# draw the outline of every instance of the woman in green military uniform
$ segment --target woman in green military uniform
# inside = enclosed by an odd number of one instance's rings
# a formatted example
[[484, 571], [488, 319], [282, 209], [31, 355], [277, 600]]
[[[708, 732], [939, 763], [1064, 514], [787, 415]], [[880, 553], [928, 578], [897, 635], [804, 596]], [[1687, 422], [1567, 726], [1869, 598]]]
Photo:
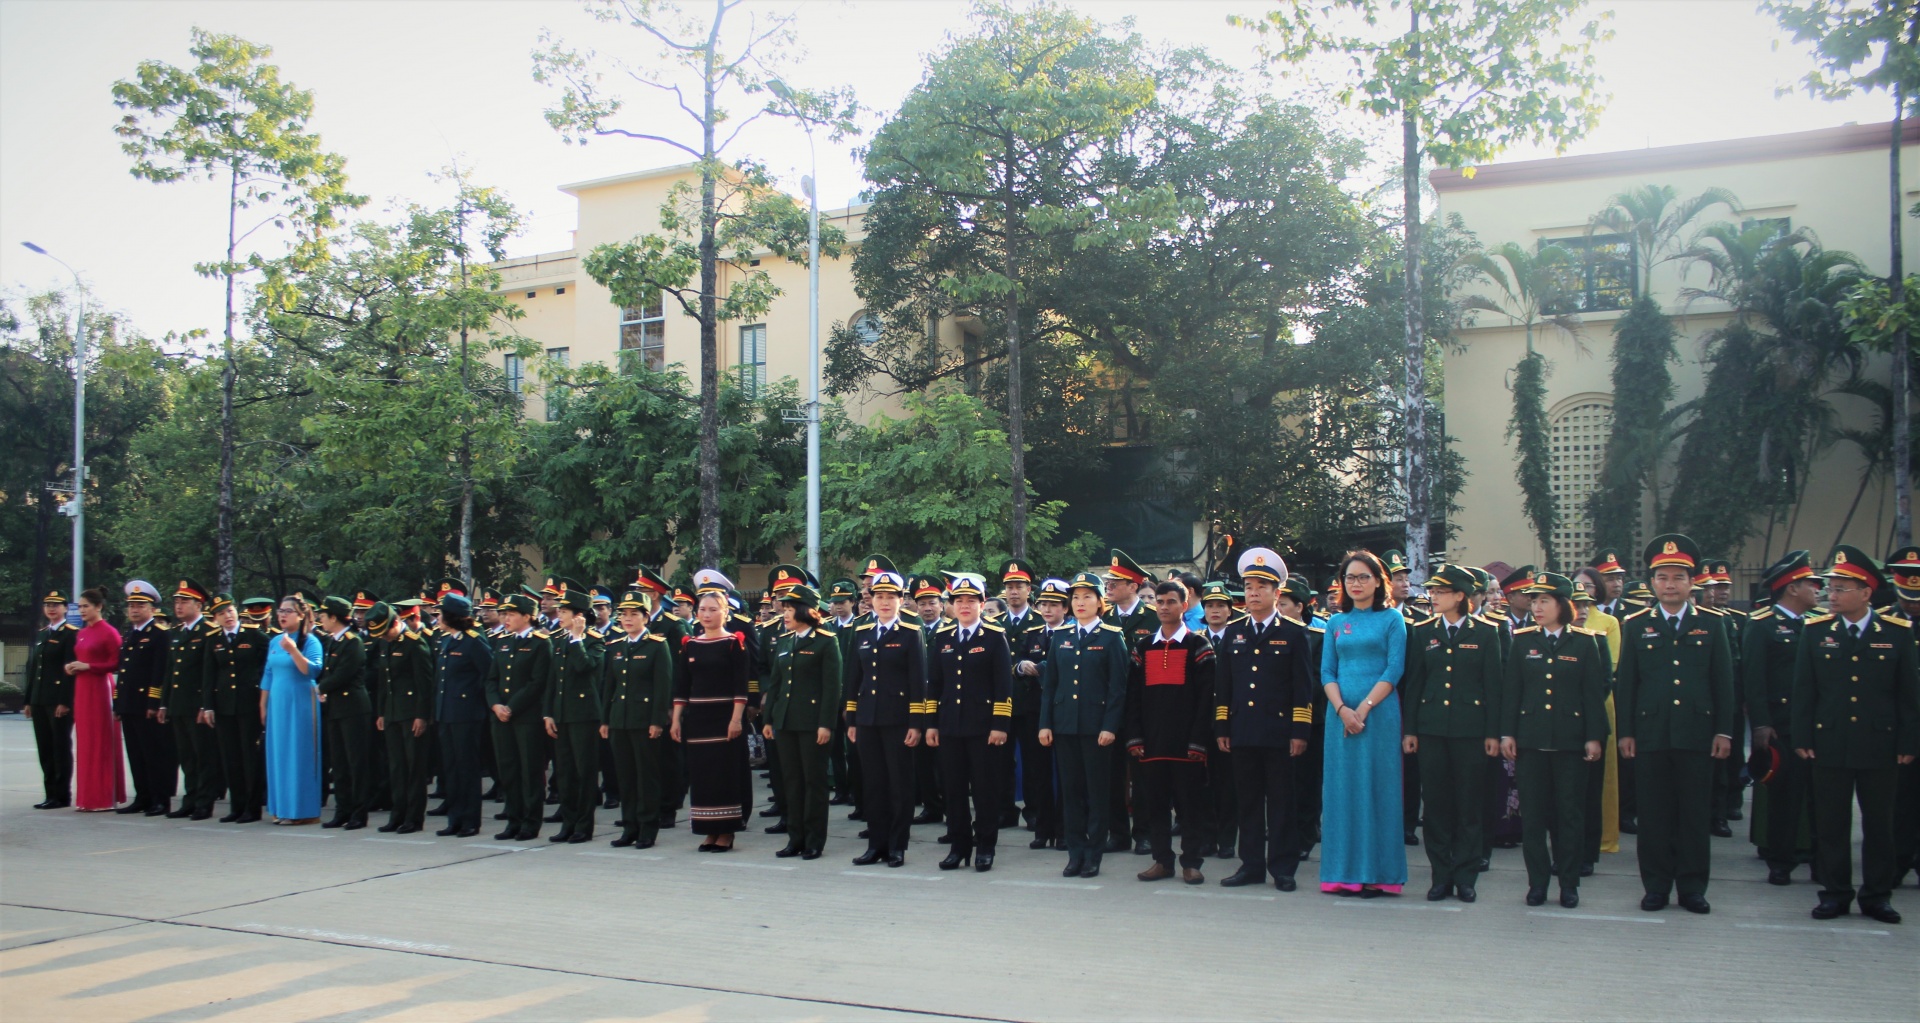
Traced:
[[[610, 741], [621, 804], [621, 835], [610, 843], [616, 847], [652, 848], [661, 823], [663, 769], [667, 746], [664, 737], [671, 717], [674, 652], [669, 634], [649, 627], [649, 601], [663, 599], [664, 587], [650, 595], [637, 588], [624, 592], [617, 605], [617, 629], [605, 646], [600, 735]], [[678, 631], [676, 625], [663, 623], [667, 629]]]
[[1532, 598], [1532, 625], [1514, 630], [1502, 693], [1502, 754], [1515, 762], [1523, 826], [1523, 848], [1529, 883], [1526, 901], [1531, 907], [1544, 904], [1548, 878], [1556, 872], [1560, 880], [1560, 904], [1568, 909], [1577, 906], [1580, 875], [1585, 853], [1585, 803], [1589, 765], [1599, 761], [1607, 734], [1605, 708], [1608, 658], [1600, 636], [1572, 625], [1572, 581], [1557, 573], [1542, 573], [1523, 591]]
[[841, 703], [841, 655], [837, 633], [821, 627], [818, 592], [804, 583], [785, 589], [778, 597], [785, 626], [774, 645], [769, 683], [763, 692], [764, 736], [772, 742], [780, 763], [779, 778], [785, 790], [784, 804], [789, 816], [789, 842], [776, 856], [815, 859], [822, 855], [828, 824], [828, 753]]

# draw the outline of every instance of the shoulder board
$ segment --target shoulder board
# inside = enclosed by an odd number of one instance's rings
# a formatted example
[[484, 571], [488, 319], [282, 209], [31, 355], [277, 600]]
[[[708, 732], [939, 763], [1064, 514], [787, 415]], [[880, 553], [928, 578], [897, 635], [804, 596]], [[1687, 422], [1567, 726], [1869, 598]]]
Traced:
[[1834, 616], [1829, 613], [1824, 614], [1810, 615], [1803, 620], [1803, 624], [1808, 626], [1822, 624], [1827, 622], [1833, 620]]
[[855, 631], [867, 631], [875, 628], [875, 623], [871, 621], [867, 621], [855, 626]]
[[161, 631], [170, 631], [171, 627], [167, 622], [161, 621], [151, 621], [149, 628], [156, 628]]
[[957, 622], [947, 622], [938, 626], [934, 631], [938, 634], [951, 632], [957, 630]]
[[835, 631], [820, 627], [816, 627], [815, 632], [820, 635], [829, 638], [833, 638], [837, 635]]
[[69, 622], [63, 622], [59, 627], [59, 631], [72, 631], [77, 632], [78, 628]]
[[1413, 622], [1416, 626], [1423, 626], [1431, 624], [1439, 620], [1441, 616], [1436, 614], [1418, 620]]
[[1903, 628], [1912, 628], [1911, 621], [1905, 618], [1891, 615], [1881, 617], [1881, 619], [1889, 624], [1896, 625]]
[[1119, 626], [1106, 622], [1102, 622], [1099, 626], [1100, 630], [1118, 633], [1124, 632]]
[[1250, 616], [1244, 612], [1240, 611], [1236, 611], [1229, 617], [1228, 625], [1250, 620]]
[[1569, 630], [1575, 633], [1592, 637], [1598, 637], [1603, 635], [1602, 631], [1575, 626], [1569, 626]]
[[263, 627], [256, 623], [252, 623], [244, 623], [239, 627], [244, 630], [249, 629], [258, 631]]
[[1512, 634], [1516, 636], [1526, 634], [1540, 632], [1539, 626], [1535, 625], [1532, 625], [1514, 629]]
[[1480, 612], [1482, 613], [1465, 616], [1483, 624], [1496, 627], [1502, 624], [1499, 620], [1484, 612]]
[[1652, 609], [1649, 607], [1644, 607], [1626, 616], [1622, 621], [1629, 621], [1651, 613]]
[[983, 627], [991, 631], [1005, 633], [1006, 629], [1002, 626], [990, 621], [982, 622]]
[[923, 626], [918, 621], [910, 621], [902, 617], [897, 620], [897, 624], [912, 631], [922, 631]]
[[663, 643], [669, 642], [665, 635], [655, 632], [650, 631], [645, 638], [649, 640], [657, 641]]
[[1747, 616], [1752, 620], [1763, 620], [1773, 616], [1774, 614], [1773, 608], [1767, 607], [1752, 612]]
[[1291, 616], [1281, 615], [1282, 619], [1293, 624], [1304, 627], [1306, 624], [1299, 619]]
[[1710, 615], [1718, 617], [1725, 617], [1727, 613], [1724, 609], [1719, 608], [1701, 607], [1696, 606], [1696, 609]]
[[551, 639], [554, 634], [548, 631], [536, 628], [533, 632], [533, 637], [543, 639]]
[[1310, 633], [1325, 634], [1326, 626], [1325, 620], [1316, 618], [1307, 628]]
[[1313, 612], [1313, 617], [1323, 620], [1330, 619], [1331, 613], [1324, 610], [1317, 610]]

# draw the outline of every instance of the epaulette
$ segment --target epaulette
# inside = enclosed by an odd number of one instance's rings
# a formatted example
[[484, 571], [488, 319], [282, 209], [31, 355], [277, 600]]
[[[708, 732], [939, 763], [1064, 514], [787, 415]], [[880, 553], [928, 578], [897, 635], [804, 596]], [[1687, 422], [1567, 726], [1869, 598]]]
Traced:
[[1305, 627], [1305, 623], [1299, 619], [1282, 614], [1281, 618], [1286, 621], [1299, 626]]
[[534, 629], [533, 636], [540, 639], [551, 639], [554, 633], [540, 629]]
[[1110, 623], [1102, 622], [1098, 628], [1116, 633], [1123, 633], [1123, 630], [1119, 627]]
[[[465, 635], [470, 638], [484, 638], [483, 632], [479, 629], [470, 627], [466, 630]], [[424, 638], [425, 634], [422, 632], [414, 635]]]
[[1622, 621], [1629, 621], [1651, 613], [1652, 607], [1644, 607], [1625, 616]]
[[161, 631], [168, 631], [172, 628], [166, 621], [150, 621], [150, 627], [158, 628]]
[[65, 622], [63, 621], [59, 627], [59, 631], [73, 631], [77, 632], [79, 629], [70, 622]]
[[939, 626], [934, 630], [936, 634], [942, 634], [951, 632], [957, 629], [957, 622], [950, 622]]
[[874, 629], [876, 622], [868, 621], [855, 626], [855, 631], [865, 631]]
[[1230, 616], [1227, 624], [1233, 624], [1251, 619], [1249, 615], [1242, 611], [1236, 611]]
[[1516, 636], [1540, 631], [1539, 625], [1531, 625], [1514, 629], [1512, 634]]
[[1002, 626], [990, 621], [983, 621], [982, 626], [987, 629], [996, 632], [1005, 633], [1006, 629]]
[[1696, 610], [1718, 617], [1725, 617], [1728, 613], [1723, 609], [1696, 605]]
[[1809, 615], [1803, 620], [1803, 625], [1808, 626], [1820, 624], [1830, 621], [1835, 617], [1830, 613], [1827, 614]]
[[1766, 607], [1750, 612], [1748, 616], [1750, 620], [1763, 620], [1773, 616], [1774, 612], [1773, 607]]
[[1578, 626], [1569, 626], [1569, 631], [1579, 634], [1594, 637], [1599, 637], [1604, 635], [1602, 631], [1589, 629]]
[[1325, 634], [1326, 624], [1325, 619], [1315, 618], [1311, 624], [1307, 625], [1307, 630], [1311, 633]]
[[1881, 618], [1889, 624], [1896, 625], [1905, 628], [1912, 628], [1911, 621], [1903, 617], [1888, 615]]
[[1484, 611], [1483, 613], [1468, 615], [1467, 617], [1493, 627], [1498, 627], [1502, 625], [1502, 622], [1494, 618]]
[[896, 624], [914, 631], [922, 631], [923, 626], [918, 622], [905, 620], [904, 616], [896, 620]]
[[667, 637], [659, 633], [650, 630], [645, 638], [658, 641], [664, 643], [668, 642]]
[[1432, 623], [1440, 619], [1441, 615], [1435, 614], [1412, 623], [1418, 626], [1424, 626]]
[[837, 634], [832, 630], [816, 626], [815, 631], [817, 634], [830, 638], [834, 638]]
[[1313, 617], [1322, 621], [1329, 620], [1332, 614], [1323, 610], [1317, 610], [1313, 612]]

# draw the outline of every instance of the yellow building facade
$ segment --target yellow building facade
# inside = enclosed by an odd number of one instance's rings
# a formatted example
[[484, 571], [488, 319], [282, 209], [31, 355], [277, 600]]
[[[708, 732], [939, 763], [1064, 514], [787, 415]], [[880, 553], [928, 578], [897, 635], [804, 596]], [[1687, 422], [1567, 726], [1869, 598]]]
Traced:
[[[1889, 124], [1881, 123], [1745, 139], [1489, 165], [1470, 176], [1444, 170], [1432, 176], [1441, 216], [1459, 215], [1484, 248], [1515, 241], [1530, 252], [1549, 242], [1576, 248], [1610, 241], [1603, 234], [1589, 239], [1588, 224], [1613, 196], [1644, 185], [1668, 185], [1685, 198], [1719, 186], [1739, 197], [1742, 209], [1713, 208], [1694, 224], [1774, 222], [1784, 229], [1809, 231], [1825, 249], [1854, 253], [1873, 274], [1886, 275], [1889, 263]], [[1449, 556], [1463, 563], [1546, 563], [1548, 559], [1525, 515], [1507, 423], [1512, 408], [1511, 375], [1525, 351], [1524, 330], [1498, 315], [1481, 312], [1445, 356], [1445, 427], [1469, 472]], [[1554, 492], [1562, 523], [1552, 539], [1562, 565], [1585, 564], [1595, 547], [1584, 507], [1598, 481], [1613, 404], [1612, 329], [1633, 296], [1614, 279], [1581, 280], [1591, 311], [1583, 312], [1578, 337], [1548, 326], [1535, 328], [1535, 347], [1549, 360], [1548, 395]], [[1743, 599], [1763, 568], [1791, 549], [1809, 548], [1822, 558], [1841, 530], [1860, 483], [1864, 460], [1850, 444], [1832, 444], [1819, 451], [1798, 513], [1737, 551], [1709, 552], [1736, 565], [1736, 597]], [[1654, 266], [1649, 291], [1676, 320], [1679, 363], [1670, 367], [1676, 390], [1670, 407], [1699, 397], [1704, 387], [1703, 340], [1729, 319], [1727, 305], [1708, 300], [1685, 301], [1685, 289], [1708, 286], [1706, 267], [1672, 260]], [[1882, 557], [1888, 552], [1893, 510], [1891, 481], [1881, 477], [1866, 487], [1844, 539]], [[1901, 211], [1920, 201], [1920, 118], [1903, 125]], [[1877, 416], [1868, 402], [1831, 394], [1839, 428], [1871, 429]], [[1687, 465], [1679, 464], [1676, 442], [1660, 471], [1659, 487], [1686, 486]], [[1920, 240], [1920, 221], [1901, 217], [1909, 271]], [[1889, 359], [1870, 360], [1863, 375], [1889, 382]], [[1643, 507], [1642, 541], [1652, 527], [1653, 495]], [[1493, 296], [1495, 284], [1481, 280], [1470, 293]], [[1622, 551], [1623, 559], [1637, 564], [1639, 551]]]

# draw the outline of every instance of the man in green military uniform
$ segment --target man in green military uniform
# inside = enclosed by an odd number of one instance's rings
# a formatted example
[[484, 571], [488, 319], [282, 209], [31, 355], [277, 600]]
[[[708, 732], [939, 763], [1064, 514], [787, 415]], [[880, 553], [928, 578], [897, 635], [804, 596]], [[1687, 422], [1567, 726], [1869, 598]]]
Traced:
[[1886, 584], [1878, 565], [1860, 549], [1843, 544], [1835, 549], [1827, 573], [1831, 615], [1810, 618], [1803, 629], [1795, 669], [1792, 708], [1792, 734], [1796, 756], [1811, 763], [1815, 830], [1815, 874], [1822, 891], [1812, 917], [1825, 921], [1848, 913], [1857, 891], [1852, 883], [1851, 826], [1856, 798], [1861, 816], [1862, 882], [1857, 892], [1861, 912], [1882, 923], [1897, 924], [1902, 919], [1889, 900], [1897, 876], [1893, 822], [1899, 766], [1913, 763], [1920, 752], [1920, 679], [1911, 624], [1873, 611], [1873, 597]]
[[493, 714], [492, 733], [500, 789], [505, 802], [506, 826], [494, 839], [528, 841], [538, 837], [542, 821], [543, 769], [543, 732], [541, 715], [546, 689], [551, 684], [553, 659], [552, 636], [531, 625], [538, 608], [531, 596], [515, 593], [501, 602], [500, 614], [506, 631], [495, 643], [486, 684], [487, 700]]
[[1701, 613], [1688, 598], [1701, 553], [1691, 539], [1680, 534], [1665, 534], [1648, 543], [1645, 554], [1658, 604], [1630, 615], [1622, 624], [1621, 654], [1616, 677], [1619, 757], [1634, 761], [1640, 822], [1638, 856], [1645, 895], [1640, 906], [1647, 911], [1662, 910], [1675, 890], [1681, 907], [1697, 914], [1711, 912], [1705, 896], [1709, 872], [1712, 783], [1714, 762], [1730, 756], [1735, 718], [1732, 657], [1724, 617]]
[[224, 785], [218, 758], [218, 739], [203, 712], [207, 647], [215, 625], [202, 614], [210, 592], [191, 580], [181, 579], [177, 585], [173, 601], [177, 624], [173, 627], [161, 681], [160, 707], [156, 720], [170, 728], [184, 783], [181, 806], [165, 816], [203, 820], [211, 818], [213, 805]]
[[656, 591], [636, 587], [622, 594], [616, 609], [617, 631], [604, 647], [600, 734], [610, 741], [621, 800], [621, 835], [610, 843], [615, 847], [651, 848], [655, 844], [661, 818], [664, 747], [672, 745], [664, 736], [670, 723], [675, 650], [673, 636], [652, 630], [649, 621], [649, 601], [665, 602], [671, 592], [663, 585]]
[[1404, 679], [1400, 687], [1405, 751], [1418, 754], [1427, 797], [1426, 850], [1433, 874], [1428, 900], [1437, 902], [1455, 894], [1464, 902], [1475, 902], [1484, 843], [1482, 817], [1487, 765], [1499, 752], [1502, 663], [1499, 629], [1467, 614], [1469, 599], [1479, 582], [1461, 567], [1442, 565], [1430, 575], [1427, 585], [1438, 613], [1418, 623], [1410, 633]]
[[1744, 753], [1745, 700], [1740, 663], [1743, 645], [1744, 617], [1731, 607], [1732, 580], [1730, 562], [1718, 559], [1707, 559], [1702, 564], [1695, 578], [1703, 612], [1723, 616], [1730, 643], [1733, 667], [1736, 710], [1733, 734], [1735, 738], [1733, 754], [1715, 765], [1714, 795], [1710, 828], [1715, 837], [1732, 837], [1730, 822], [1743, 819], [1742, 805], [1744, 784], [1741, 774], [1745, 761]]
[[778, 596], [784, 619], [773, 650], [763, 705], [763, 730], [781, 764], [778, 777], [786, 787], [784, 802], [789, 819], [789, 842], [776, 856], [816, 859], [822, 854], [828, 826], [828, 751], [832, 741], [835, 721], [843, 705], [841, 643], [835, 632], [819, 624], [819, 595], [809, 584], [799, 582], [782, 585]]
[[[1772, 596], [1770, 605], [1752, 613], [1743, 628], [1740, 664], [1754, 750], [1775, 749], [1780, 760], [1766, 791], [1765, 834], [1754, 836], [1769, 869], [1769, 884], [1790, 885], [1792, 868], [1801, 861], [1799, 853], [1801, 826], [1810, 808], [1810, 764], [1794, 756], [1791, 705], [1794, 671], [1805, 622], [1815, 610], [1822, 584], [1811, 566], [1810, 552], [1799, 549], [1787, 555], [1764, 572], [1763, 582]], [[1756, 826], [1760, 799], [1756, 794]]]
[[[1136, 649], [1159, 631], [1159, 620], [1152, 603], [1141, 595], [1140, 588], [1156, 586], [1158, 578], [1125, 552], [1111, 548], [1108, 570], [1104, 578], [1106, 598], [1111, 607], [1106, 619], [1121, 629], [1129, 650]], [[1135, 772], [1133, 760], [1125, 751], [1124, 744], [1116, 743], [1113, 752], [1107, 821], [1110, 831], [1106, 852], [1122, 852], [1130, 848], [1136, 855], [1150, 855], [1152, 851], [1146, 821], [1130, 821], [1129, 814], [1132, 776]]]
[[[1404, 844], [1416, 847], [1420, 842], [1416, 831], [1421, 823], [1422, 777], [1419, 767], [1419, 754], [1415, 751], [1403, 751], [1402, 764], [1403, 814]], [[1404, 553], [1398, 550], [1388, 550], [1381, 558], [1388, 573], [1389, 590], [1396, 608], [1411, 627], [1431, 615], [1414, 605], [1410, 599], [1411, 568], [1406, 561]]]
[[215, 631], [208, 641], [203, 705], [212, 718], [229, 794], [229, 813], [219, 819], [223, 823], [253, 823], [261, 819], [266, 787], [262, 721], [259, 711], [261, 682], [268, 653], [268, 640], [258, 626], [241, 624], [237, 608], [229, 594], [217, 594], [209, 616], [215, 622]]
[[[994, 621], [1005, 630], [1015, 660], [1013, 729], [1008, 744], [995, 748], [1002, 753], [1003, 816], [1000, 823], [1002, 828], [1013, 828], [1021, 822], [1022, 810], [1016, 799], [1015, 749], [1022, 748], [1021, 757], [1026, 758], [1025, 748], [1037, 748], [1037, 709], [1031, 697], [1037, 695], [1038, 663], [1030, 661], [1031, 673], [1023, 673], [1019, 667], [1026, 631], [1044, 627], [1044, 620], [1030, 602], [1037, 577], [1031, 564], [1021, 559], [1010, 559], [999, 566], [1000, 594], [1007, 604], [1007, 613]], [[1035, 809], [1030, 806], [1025, 809], [1026, 824], [1032, 828]]]
[[376, 725], [386, 745], [389, 769], [390, 819], [376, 830], [380, 832], [410, 834], [424, 829], [430, 768], [429, 752], [436, 679], [427, 636], [409, 629], [390, 605], [377, 601], [366, 611], [363, 619], [373, 637], [368, 655], [380, 695]]
[[554, 759], [560, 795], [560, 829], [549, 842], [582, 844], [593, 838], [595, 811], [600, 802], [596, 785], [599, 751], [603, 642], [592, 632], [593, 610], [591, 591], [570, 586], [557, 598], [556, 613], [562, 631], [553, 638], [552, 677], [543, 697], [545, 735], [554, 742]]
[[329, 767], [332, 775], [335, 813], [322, 827], [355, 830], [365, 827], [372, 794], [370, 762], [373, 704], [365, 686], [366, 670], [365, 644], [352, 628], [352, 604], [340, 596], [325, 597], [316, 620], [323, 649], [322, 669], [318, 681], [319, 697], [323, 704]]
[[[1920, 870], [1920, 759], [1897, 768], [1896, 803], [1894, 815], [1894, 832], [1896, 851], [1896, 886], [1903, 880], [1908, 870]], [[1920, 622], [1920, 546], [1907, 546], [1896, 551], [1890, 556], [1886, 569], [1891, 578], [1899, 616], [1910, 622]]]
[[[857, 756], [853, 755], [846, 739], [846, 726], [844, 715], [835, 715], [834, 737], [829, 749], [829, 763], [832, 781], [831, 805], [857, 805], [860, 798], [860, 785]], [[824, 624], [834, 633], [839, 644], [842, 664], [846, 664], [851, 652], [852, 630], [857, 618], [858, 586], [852, 579], [836, 579], [829, 585], [826, 596], [831, 618]]]
[[66, 671], [66, 665], [75, 660], [74, 651], [78, 629], [66, 620], [68, 596], [56, 589], [48, 592], [42, 601], [44, 624], [31, 639], [24, 676], [23, 712], [31, 721], [43, 779], [44, 801], [35, 805], [34, 809], [57, 809], [71, 806], [73, 771], [73, 731], [74, 679]]

